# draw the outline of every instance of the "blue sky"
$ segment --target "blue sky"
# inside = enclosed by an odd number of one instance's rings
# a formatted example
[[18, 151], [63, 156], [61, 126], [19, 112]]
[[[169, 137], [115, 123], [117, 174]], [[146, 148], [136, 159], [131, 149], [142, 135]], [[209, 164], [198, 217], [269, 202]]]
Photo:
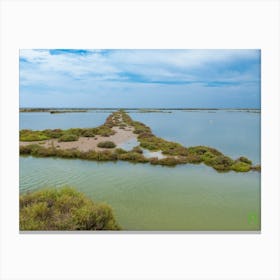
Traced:
[[260, 108], [260, 67], [261, 59], [259, 50], [87, 50], [53, 49], [49, 50], [43, 49], [21, 49], [20, 54], [20, 107], [128, 107], [169, 108], [188, 107], [199, 108], [203, 107], [228, 108]]

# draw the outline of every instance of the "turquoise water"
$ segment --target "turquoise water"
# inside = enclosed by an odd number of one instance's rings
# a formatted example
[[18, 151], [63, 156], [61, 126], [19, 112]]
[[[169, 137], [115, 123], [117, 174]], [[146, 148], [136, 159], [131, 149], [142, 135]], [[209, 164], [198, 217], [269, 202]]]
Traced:
[[[20, 157], [20, 192], [46, 187], [70, 185], [85, 193], [96, 201], [104, 201], [111, 205], [117, 218], [123, 229], [130, 230], [255, 230], [260, 229], [260, 173], [255, 172], [241, 173], [218, 173], [214, 170], [203, 165], [187, 165], [177, 166], [173, 168], [146, 164], [133, 164], [125, 162], [109, 163], [100, 163], [91, 161], [44, 158]], [[259, 134], [260, 114], [255, 113], [218, 111], [217, 113], [174, 111], [170, 114], [166, 113], [130, 113], [133, 119], [142, 121], [151, 127], [155, 134], [170, 140], [180, 142], [185, 145], [196, 145], [200, 144], [212, 146], [233, 157], [245, 155], [252, 159], [256, 163], [260, 163], [260, 147]], [[20, 113], [20, 127], [32, 129], [81, 127], [93, 127], [103, 123], [109, 113], [88, 112], [88, 113], [51, 114], [47, 113]], [[252, 220], [252, 215], [258, 219]]]

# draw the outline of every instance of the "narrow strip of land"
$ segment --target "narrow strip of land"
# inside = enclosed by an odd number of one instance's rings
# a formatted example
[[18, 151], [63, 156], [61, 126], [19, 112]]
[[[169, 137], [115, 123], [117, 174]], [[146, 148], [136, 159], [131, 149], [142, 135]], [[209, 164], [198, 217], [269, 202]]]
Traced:
[[[120, 160], [138, 163], [150, 163], [154, 165], [161, 165], [174, 166], [178, 164], [186, 164], [190, 163], [195, 164], [203, 163], [211, 167], [220, 172], [224, 172], [232, 170], [238, 172], [247, 172], [251, 170], [261, 171], [260, 165], [253, 166], [252, 161], [247, 158], [242, 156], [234, 160], [214, 148], [203, 146], [185, 147], [178, 143], [165, 140], [154, 135], [149, 127], [142, 123], [131, 119], [123, 110], [119, 110], [110, 114], [103, 125], [95, 128], [74, 128], [66, 130], [57, 129], [51, 130], [49, 129], [37, 131], [31, 130], [20, 130], [20, 154], [25, 155], [31, 155], [41, 157], [49, 157], [76, 158], [101, 161], [113, 161]], [[119, 148], [119, 145], [129, 140], [137, 138], [140, 144], [129, 151]], [[160, 151], [165, 157], [147, 157], [143, 155], [143, 149], [151, 151]]]

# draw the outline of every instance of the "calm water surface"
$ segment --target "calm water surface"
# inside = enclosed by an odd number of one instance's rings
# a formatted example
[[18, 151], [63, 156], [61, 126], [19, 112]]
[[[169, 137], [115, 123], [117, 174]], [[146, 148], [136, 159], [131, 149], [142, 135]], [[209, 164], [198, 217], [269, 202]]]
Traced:
[[[104, 201], [111, 205], [119, 222], [124, 229], [131, 230], [253, 230], [260, 229], [260, 173], [255, 172], [241, 173], [218, 173], [214, 170], [203, 165], [184, 165], [173, 168], [143, 164], [132, 164], [124, 162], [110, 163], [101, 163], [88, 161], [47, 158], [20, 157], [20, 192], [51, 186], [72, 186], [82, 191], [96, 201]], [[155, 134], [166, 139], [182, 143], [187, 146], [200, 144], [214, 147], [226, 154], [235, 157], [246, 155], [256, 163], [260, 163], [260, 114], [254, 113], [219, 111], [212, 113], [202, 111], [194, 112], [173, 111], [172, 113], [130, 113], [132, 118], [145, 123], [150, 126]], [[47, 113], [20, 113], [20, 128], [36, 129], [82, 127], [94, 127], [103, 123], [109, 113], [98, 113], [92, 111], [87, 113], [51, 114]]]

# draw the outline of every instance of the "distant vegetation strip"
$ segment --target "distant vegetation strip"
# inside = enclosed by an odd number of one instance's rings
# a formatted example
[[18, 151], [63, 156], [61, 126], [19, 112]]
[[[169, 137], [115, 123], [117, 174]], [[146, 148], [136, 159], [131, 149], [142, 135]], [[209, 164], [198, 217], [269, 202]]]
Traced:
[[88, 112], [88, 110], [52, 110], [48, 112], [52, 113], [50, 114], [54, 114], [67, 113], [73, 113], [84, 112]]
[[172, 113], [172, 111], [190, 111], [188, 112], [197, 111], [222, 111], [245, 112], [251, 112], [260, 113], [262, 109], [254, 108], [122, 108], [124, 109], [118, 108], [20, 108], [20, 112], [41, 112], [60, 113], [83, 112], [93, 111], [100, 112], [109, 112], [111, 113], [115, 111], [122, 110], [131, 111], [141, 113]]
[[[247, 172], [251, 170], [260, 171], [261, 165], [253, 166], [251, 161], [242, 155], [239, 159], [234, 160], [215, 149], [210, 147], [204, 146], [185, 147], [178, 143], [165, 140], [154, 135], [149, 127], [140, 122], [132, 120], [130, 116], [122, 110], [120, 110], [109, 115], [105, 122], [105, 124], [97, 128], [83, 129], [77, 128], [66, 130], [48, 130], [38, 131], [24, 130], [20, 131], [20, 141], [35, 141], [48, 139], [65, 137], [69, 136], [78, 138], [80, 136], [93, 137], [98, 134], [99, 135], [108, 136], [114, 133], [113, 127], [123, 128], [127, 126], [132, 126], [139, 142], [140, 142], [140, 147], [135, 147], [130, 152], [119, 148], [114, 148], [114, 143], [109, 144], [109, 150], [97, 151], [93, 150], [86, 152], [79, 151], [78, 149], [58, 149], [54, 147], [47, 148], [37, 144], [33, 144], [25, 146], [20, 146], [20, 154], [25, 155], [29, 155], [41, 157], [48, 157], [52, 156], [66, 158], [77, 158], [100, 161], [113, 161], [120, 160], [138, 163], [149, 163], [155, 165], [175, 166], [178, 164], [185, 164], [189, 163], [196, 164], [203, 163], [211, 167], [220, 172], [224, 172], [232, 170], [238, 172]], [[142, 153], [141, 147], [147, 149], [151, 151], [161, 151], [166, 157], [161, 159], [155, 158], [146, 158]], [[65, 142], [65, 139], [60, 140]]]
[[88, 112], [88, 110], [86, 109], [64, 109], [66, 110], [59, 109], [55, 109], [39, 108], [22, 108], [21, 107], [20, 112], [48, 112], [52, 114], [67, 113], [71, 113], [84, 112]]
[[39, 191], [30, 192], [20, 195], [20, 230], [38, 231], [53, 230], [67, 230], [71, 231], [76, 230], [120, 230], [121, 228], [116, 221], [112, 211], [111, 207], [103, 203], [95, 203], [84, 195], [72, 188], [66, 187], [58, 189], [54, 188], [38, 190]]

